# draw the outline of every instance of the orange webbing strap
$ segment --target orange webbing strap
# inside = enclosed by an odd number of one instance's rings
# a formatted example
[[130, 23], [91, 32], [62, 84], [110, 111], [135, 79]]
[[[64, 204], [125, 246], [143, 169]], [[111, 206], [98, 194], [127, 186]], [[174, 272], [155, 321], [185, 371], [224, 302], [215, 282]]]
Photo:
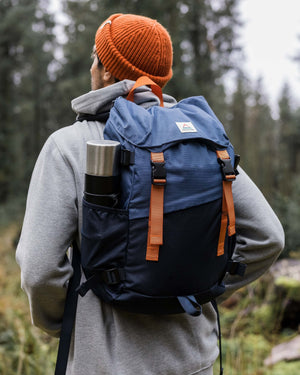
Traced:
[[224, 246], [226, 233], [227, 223], [227, 213], [226, 200], [224, 194], [224, 181], [223, 184], [223, 190], [222, 205], [221, 224], [220, 230], [219, 237], [217, 252], [217, 256], [220, 256], [224, 254]]
[[[220, 256], [224, 254], [224, 247], [227, 225], [227, 221], [229, 221], [228, 226], [228, 235], [231, 236], [235, 234], [235, 215], [233, 198], [232, 193], [232, 181], [236, 178], [232, 167], [232, 174], [223, 174], [223, 189], [222, 206], [221, 225], [217, 252], [217, 256]], [[218, 158], [222, 160], [227, 159], [231, 159], [226, 150], [222, 150], [220, 151], [216, 151]]]
[[[148, 232], [147, 250], [146, 255], [146, 260], [151, 261], [158, 261], [159, 253], [159, 246], [163, 244], [163, 216], [164, 194], [164, 186], [166, 182], [166, 178], [159, 179], [155, 179], [155, 175], [152, 182], [151, 190], [150, 205], [149, 215]], [[164, 157], [163, 153], [155, 153], [151, 152], [151, 160], [154, 164], [157, 163], [164, 163]]]
[[154, 82], [148, 77], [146, 76], [141, 76], [143, 77], [139, 77], [132, 88], [128, 94], [127, 99], [128, 100], [134, 102], [134, 90], [139, 87], [147, 85], [150, 86], [150, 87], [152, 91], [160, 100], [160, 106], [162, 107], [164, 106], [163, 101], [163, 96], [161, 87]]

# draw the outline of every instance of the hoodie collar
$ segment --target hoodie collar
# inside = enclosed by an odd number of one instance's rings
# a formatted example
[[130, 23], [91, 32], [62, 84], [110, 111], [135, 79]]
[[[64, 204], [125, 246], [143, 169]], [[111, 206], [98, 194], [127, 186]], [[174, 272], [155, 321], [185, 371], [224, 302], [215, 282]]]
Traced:
[[[77, 115], [85, 114], [90, 115], [95, 115], [107, 112], [109, 112], [113, 104], [114, 100], [121, 96], [127, 96], [130, 90], [133, 86], [135, 82], [130, 80], [124, 80], [98, 90], [91, 91], [71, 101], [72, 110], [77, 113]], [[135, 92], [135, 103], [144, 107], [144, 108], [148, 108], [154, 105], [159, 105], [159, 100], [157, 96], [153, 94], [150, 88], [145, 86], [138, 88]], [[171, 96], [164, 94], [163, 97], [165, 107], [170, 107], [176, 104], [176, 100]]]

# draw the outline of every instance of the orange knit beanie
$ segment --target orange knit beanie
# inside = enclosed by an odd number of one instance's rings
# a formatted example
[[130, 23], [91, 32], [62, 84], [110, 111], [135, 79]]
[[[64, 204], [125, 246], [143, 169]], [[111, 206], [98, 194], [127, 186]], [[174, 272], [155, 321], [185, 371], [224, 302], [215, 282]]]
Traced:
[[97, 54], [101, 62], [110, 73], [116, 78], [120, 80], [127, 79], [136, 80], [141, 76], [147, 76], [162, 87], [172, 78], [172, 60], [173, 56], [171, 39], [166, 29], [156, 21], [147, 17], [130, 14], [114, 14], [109, 17], [99, 28], [96, 33], [95, 42]]

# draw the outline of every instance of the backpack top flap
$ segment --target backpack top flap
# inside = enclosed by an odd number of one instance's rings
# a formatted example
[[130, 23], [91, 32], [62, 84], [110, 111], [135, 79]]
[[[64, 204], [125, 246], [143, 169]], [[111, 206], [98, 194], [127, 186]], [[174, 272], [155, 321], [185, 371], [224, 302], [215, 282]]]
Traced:
[[156, 106], [146, 109], [121, 97], [117, 99], [104, 129], [104, 138], [119, 141], [124, 148], [135, 153], [135, 164], [127, 168], [123, 168], [121, 176], [121, 189], [122, 193], [121, 204], [122, 208], [129, 208], [130, 219], [134, 219], [148, 216], [151, 186], [151, 173], [150, 152], [163, 152], [166, 163], [167, 182], [164, 197], [164, 213], [172, 212], [212, 201], [222, 197], [222, 176], [215, 149], [227, 149], [233, 164], [234, 152], [223, 127], [212, 111], [203, 97], [191, 97], [183, 100], [170, 108]]
[[194, 97], [186, 98], [170, 108], [154, 106], [146, 110], [146, 109], [121, 97], [116, 100], [105, 127], [105, 138], [112, 139], [126, 140], [130, 144], [141, 148], [154, 149], [157, 151], [163, 151], [171, 144], [186, 140], [198, 139], [209, 145], [210, 144], [218, 148], [227, 148], [230, 143], [223, 127], [212, 111], [203, 97]]

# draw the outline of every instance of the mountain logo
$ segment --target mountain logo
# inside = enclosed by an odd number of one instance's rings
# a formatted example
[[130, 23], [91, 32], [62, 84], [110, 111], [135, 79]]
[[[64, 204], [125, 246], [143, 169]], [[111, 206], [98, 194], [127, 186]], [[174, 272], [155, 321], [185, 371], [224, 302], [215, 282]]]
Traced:
[[191, 133], [198, 132], [192, 123], [193, 122], [176, 122], [177, 127], [178, 127], [182, 134], [183, 133]]

